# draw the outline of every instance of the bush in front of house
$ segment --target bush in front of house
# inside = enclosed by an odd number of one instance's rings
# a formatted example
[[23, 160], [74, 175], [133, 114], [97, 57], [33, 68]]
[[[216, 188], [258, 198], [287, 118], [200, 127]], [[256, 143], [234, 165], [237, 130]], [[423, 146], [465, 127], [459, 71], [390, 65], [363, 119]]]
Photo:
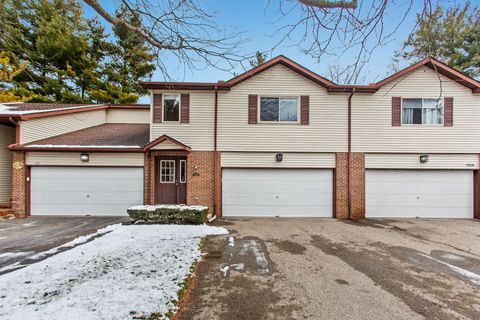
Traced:
[[133, 221], [138, 221], [142, 220], [147, 222], [151, 222], [167, 224], [202, 224], [207, 221], [208, 207], [202, 206], [171, 205], [156, 205], [154, 206], [146, 205], [144, 206], [135, 206], [127, 209], [127, 213]]

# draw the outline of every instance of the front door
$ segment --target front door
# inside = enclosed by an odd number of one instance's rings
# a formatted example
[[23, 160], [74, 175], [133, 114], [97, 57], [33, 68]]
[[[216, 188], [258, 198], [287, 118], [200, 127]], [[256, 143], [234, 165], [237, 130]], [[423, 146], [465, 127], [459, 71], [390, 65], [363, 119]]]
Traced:
[[157, 185], [156, 202], [159, 204], [186, 204], [186, 158], [170, 157], [161, 158], [157, 158], [157, 165], [156, 163], [157, 171]]

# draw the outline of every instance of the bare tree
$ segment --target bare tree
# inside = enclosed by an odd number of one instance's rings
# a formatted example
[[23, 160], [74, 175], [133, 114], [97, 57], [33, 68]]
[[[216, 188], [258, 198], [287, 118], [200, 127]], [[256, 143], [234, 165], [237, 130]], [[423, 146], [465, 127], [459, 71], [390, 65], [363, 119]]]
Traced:
[[[277, 47], [287, 42], [292, 42], [301, 49], [303, 53], [309, 55], [319, 62], [325, 56], [334, 55], [339, 57], [347, 53], [354, 56], [352, 63], [348, 68], [348, 76], [346, 80], [356, 82], [359, 78], [363, 65], [369, 61], [373, 52], [386, 44], [394, 38], [396, 32], [410, 14], [418, 14], [422, 16], [429, 16], [435, 7], [431, 0], [416, 1], [412, 0], [407, 0], [403, 3], [396, 1], [382, 0], [354, 1], [355, 7], [350, 7], [343, 4], [349, 1], [291, 0], [280, 0], [277, 10], [280, 15], [280, 20], [291, 21], [283, 24], [275, 31], [282, 35], [276, 46]], [[270, 0], [269, 6], [276, 5]], [[417, 27], [412, 25], [411, 32]], [[343, 72], [343, 77], [347, 73]]]
[[163, 74], [167, 79], [169, 74], [164, 62], [167, 52], [174, 55], [178, 61], [191, 69], [200, 69], [211, 66], [223, 70], [231, 70], [237, 63], [246, 60], [247, 56], [240, 54], [242, 45], [246, 40], [241, 33], [230, 31], [225, 27], [218, 25], [215, 21], [215, 15], [202, 8], [199, 0], [171, 0], [163, 1], [133, 0], [120, 0], [120, 2], [138, 18], [139, 26], [135, 26], [116, 16], [114, 12], [109, 12], [98, 0], [82, 0], [108, 22], [113, 25], [121, 25], [135, 32], [145, 39], [157, 56], [157, 64]]

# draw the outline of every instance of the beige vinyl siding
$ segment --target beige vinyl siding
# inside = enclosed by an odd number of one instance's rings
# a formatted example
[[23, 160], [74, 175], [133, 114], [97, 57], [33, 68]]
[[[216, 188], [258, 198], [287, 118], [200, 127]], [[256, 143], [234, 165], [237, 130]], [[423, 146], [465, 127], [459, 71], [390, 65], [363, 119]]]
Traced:
[[[261, 151], [284, 152], [341, 152], [347, 150], [347, 94], [328, 94], [324, 88], [282, 65], [277, 65], [233, 87], [229, 92], [219, 93], [218, 147], [220, 151]], [[248, 124], [248, 94], [254, 94], [260, 96], [292, 96], [299, 97], [303, 95], [310, 95], [310, 124], [306, 125], [281, 123], [269, 124], [264, 123]]]
[[421, 154], [365, 154], [365, 167], [368, 169], [465, 169], [470, 170], [479, 168], [479, 158], [478, 154], [429, 154], [429, 161], [426, 163], [420, 163], [419, 158]]
[[[439, 80], [439, 75], [429, 68], [424, 67], [405, 76], [383, 87], [376, 93], [372, 95], [354, 95], [352, 101], [352, 146], [354, 152], [405, 153], [417, 152], [422, 153], [478, 153], [480, 149], [480, 95], [473, 95], [471, 90], [445, 77], [440, 75], [441, 86]], [[453, 127], [445, 127], [441, 125], [405, 125], [395, 127], [391, 125], [392, 117], [392, 110], [391, 101], [392, 97], [413, 98], [436, 98], [440, 96], [445, 97], [453, 97]]]
[[159, 144], [158, 144], [151, 148], [153, 150], [174, 150], [183, 149], [183, 148], [176, 144], [170, 141], [166, 140], [167, 141], [164, 141]]
[[106, 109], [102, 109], [100, 110], [88, 111], [84, 112], [67, 114], [63, 115], [39, 118], [34, 119], [21, 122], [20, 129], [20, 142], [23, 144], [62, 134], [106, 123]]
[[119, 109], [111, 108], [107, 110], [107, 123], [143, 123], [148, 124], [150, 121], [150, 109]]
[[335, 168], [335, 153], [283, 153], [283, 161], [277, 162], [275, 157], [277, 153], [268, 153], [260, 152], [262, 153], [230, 152], [221, 152], [221, 166], [224, 167], [249, 168], [327, 168]]
[[190, 147], [196, 151], [209, 151], [213, 150], [214, 129], [214, 92], [191, 92], [187, 91], [177, 92], [169, 92], [155, 91], [155, 93], [170, 94], [190, 93], [190, 123], [168, 122], [152, 123], [151, 128], [151, 141], [165, 134], [174, 139]]
[[129, 166], [144, 167], [144, 153], [89, 153], [89, 162], [80, 162], [80, 153], [72, 152], [27, 152], [26, 157], [26, 164], [30, 166], [74, 166]]
[[9, 202], [11, 197], [12, 177], [12, 154], [10, 150], [8, 150], [8, 146], [15, 143], [16, 128], [4, 125], [0, 125], [0, 203], [4, 203]]

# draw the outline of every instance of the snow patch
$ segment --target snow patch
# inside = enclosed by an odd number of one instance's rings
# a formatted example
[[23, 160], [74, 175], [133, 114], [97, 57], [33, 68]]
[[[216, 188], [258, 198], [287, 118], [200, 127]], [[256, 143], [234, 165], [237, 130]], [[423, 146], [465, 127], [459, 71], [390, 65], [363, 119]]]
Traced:
[[181, 211], [186, 210], [196, 210], [201, 211], [206, 210], [209, 208], [206, 206], [197, 206], [177, 205], [137, 205], [139, 206], [134, 206], [129, 208], [128, 210], [139, 210], [154, 211], [157, 209], [173, 209]]
[[261, 268], [263, 272], [268, 272], [268, 261], [265, 256], [264, 252], [261, 250], [259, 245], [257, 241], [253, 240], [244, 240], [243, 244], [242, 245], [242, 250], [241, 254], [251, 253], [255, 258], [257, 265]]
[[236, 246], [235, 245], [234, 238], [233, 237], [229, 237], [229, 244], [228, 245], [232, 247]]
[[135, 145], [51, 145], [53, 144], [38, 145], [32, 144], [34, 145], [27, 145], [27, 147], [32, 148], [109, 148], [113, 149], [118, 148], [125, 148], [129, 149], [134, 148], [141, 148], [141, 146]]
[[219, 270], [222, 272], [225, 278], [227, 276], [229, 268], [229, 267], [228, 265], [223, 267]]
[[0, 112], [1, 114], [12, 115], [21, 115], [32, 114], [49, 112], [56, 111], [70, 110], [77, 109], [103, 106], [101, 105], [89, 105], [70, 107], [52, 109], [36, 110], [18, 110], [14, 107], [19, 106], [21, 106], [21, 103], [12, 103], [14, 104], [2, 103], [4, 104], [0, 104]]
[[419, 254], [422, 256], [430, 259], [447, 266], [454, 271], [470, 279], [470, 281], [474, 283], [475, 284], [480, 285], [480, 275], [464, 269], [450, 264], [434, 258], [425, 254]]
[[30, 251], [26, 252], [9, 252], [1, 253], [0, 256], [0, 261], [2, 260], [27, 256], [32, 253], [33, 253], [33, 251]]
[[443, 257], [441, 258], [443, 258], [454, 261], [463, 261], [466, 259], [462, 257], [457, 255], [451, 254], [445, 254], [441, 256]]
[[98, 238], [21, 269], [0, 276], [0, 291], [3, 295], [0, 299], [0, 319], [52, 319], [52, 314], [57, 319], [81, 320], [100, 319], [128, 319], [146, 317], [152, 313], [157, 312], [164, 314], [175, 307], [172, 301], [178, 299], [177, 293], [186, 277], [190, 274], [191, 265], [201, 257], [200, 248], [201, 238], [209, 234], [228, 234], [227, 229], [203, 225], [194, 226], [176, 225], [131, 225], [115, 227], [112, 231]]

